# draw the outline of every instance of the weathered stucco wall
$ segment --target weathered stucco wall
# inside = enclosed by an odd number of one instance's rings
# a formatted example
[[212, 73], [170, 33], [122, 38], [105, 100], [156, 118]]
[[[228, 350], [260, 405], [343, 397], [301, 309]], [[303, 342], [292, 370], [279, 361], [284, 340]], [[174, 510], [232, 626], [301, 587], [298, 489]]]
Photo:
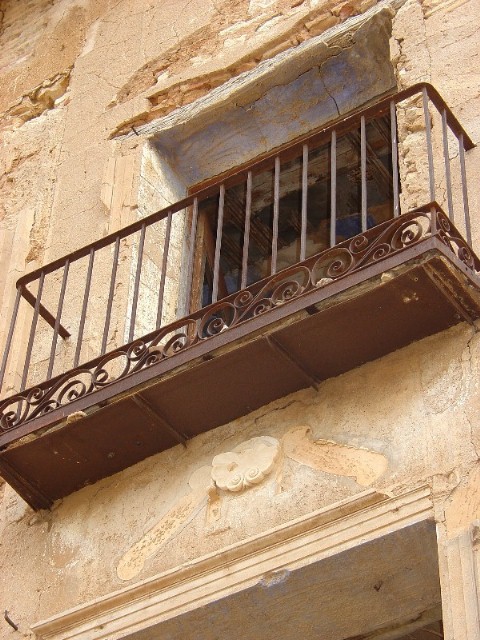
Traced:
[[[0, 591], [3, 603], [26, 636], [33, 622], [186, 562], [370, 488], [393, 495], [429, 482], [438, 500], [438, 521], [445, 522], [444, 505], [451, 535], [479, 516], [477, 467], [480, 448], [480, 339], [475, 327], [461, 325], [322, 384], [317, 392], [310, 389], [293, 395], [177, 447], [60, 501], [51, 512], [35, 513], [5, 484], [0, 509]], [[154, 210], [172, 197], [166, 185], [159, 194], [150, 184], [162, 172], [142, 136], [117, 136], [174, 112], [176, 108], [207, 96], [212, 89], [282, 52], [324, 32], [377, 5], [375, 1], [327, 2], [316, 0], [173, 1], [158, 3], [135, 0], [29, 1], [4, 0], [0, 5], [0, 169], [0, 290], [3, 302], [0, 335], [4, 338], [17, 276]], [[480, 4], [475, 0], [398, 0], [387, 5], [392, 16], [391, 61], [399, 88], [426, 79], [437, 87], [476, 143], [480, 140]], [[478, 148], [467, 155], [475, 247], [480, 250]], [[13, 637], [13, 630], [0, 620], [0, 639]], [[230, 477], [232, 458], [244, 472], [239, 478]], [[466, 511], [463, 506], [462, 490], [475, 497]], [[233, 451], [234, 457], [215, 457]]]

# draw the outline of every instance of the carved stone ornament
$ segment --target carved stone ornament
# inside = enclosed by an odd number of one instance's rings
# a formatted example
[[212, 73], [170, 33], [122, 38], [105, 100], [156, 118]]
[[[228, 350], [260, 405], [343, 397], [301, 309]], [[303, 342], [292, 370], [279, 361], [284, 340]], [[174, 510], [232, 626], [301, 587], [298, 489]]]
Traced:
[[278, 458], [280, 450], [279, 442], [275, 438], [265, 436], [253, 438], [236, 447], [233, 451], [216, 455], [212, 462], [212, 478], [218, 488], [232, 492], [239, 492], [247, 488], [260, 483], [272, 471]]

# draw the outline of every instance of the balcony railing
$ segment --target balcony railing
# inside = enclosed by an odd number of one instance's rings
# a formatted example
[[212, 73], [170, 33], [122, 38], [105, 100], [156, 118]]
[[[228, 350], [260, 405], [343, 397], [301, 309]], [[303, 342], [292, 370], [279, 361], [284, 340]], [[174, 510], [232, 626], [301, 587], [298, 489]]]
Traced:
[[[381, 101], [230, 174], [181, 201], [20, 278], [0, 376], [9, 396], [0, 403], [0, 449], [46, 427], [79, 419], [128, 397], [143, 416], [160, 423], [173, 440], [130, 458], [134, 461], [193, 435], [189, 427], [171, 423], [148, 390], [155, 380], [163, 379], [172, 396], [172, 375], [178, 370], [185, 377], [190, 363], [206, 363], [220, 355], [230, 363], [233, 343], [244, 344], [262, 334], [272, 351], [295, 371], [264, 396], [256, 390], [246, 403], [236, 402], [233, 391], [228, 392], [229, 406], [199, 418], [201, 432], [288, 392], [310, 385], [464, 319], [471, 320], [480, 312], [475, 294], [480, 263], [472, 251], [465, 154], [474, 144], [434, 88], [423, 83]], [[413, 301], [434, 296], [430, 285], [443, 292], [447, 302], [441, 313], [427, 303], [422, 316], [413, 314], [389, 345], [372, 335], [371, 347], [348, 360], [342, 350], [346, 334], [374, 331], [375, 305], [367, 300], [369, 321], [348, 317], [348, 328], [339, 329], [346, 312], [331, 310], [359, 295], [366, 281], [391, 273], [376, 284], [384, 285], [391, 279], [406, 282], [402, 264], [417, 269], [421, 257], [435, 254], [448, 257], [457, 274], [454, 278], [437, 260], [435, 268], [424, 269], [428, 283], [420, 293], [406, 287]], [[340, 344], [331, 335], [320, 345], [288, 335], [288, 327], [301, 311], [305, 317], [323, 312], [334, 323]], [[44, 506], [60, 494], [32, 488], [31, 478], [25, 494], [33, 506]], [[1, 471], [16, 487], [23, 485], [6, 454], [0, 460]], [[308, 351], [322, 347], [325, 372], [308, 359]], [[203, 392], [190, 394], [186, 377], [184, 401], [198, 403]], [[246, 346], [246, 358], [258, 362], [263, 358]], [[111, 471], [90, 473], [85, 483], [107, 474]], [[466, 292], [456, 297], [457, 282], [464, 282]], [[123, 461], [115, 470], [132, 463]]]

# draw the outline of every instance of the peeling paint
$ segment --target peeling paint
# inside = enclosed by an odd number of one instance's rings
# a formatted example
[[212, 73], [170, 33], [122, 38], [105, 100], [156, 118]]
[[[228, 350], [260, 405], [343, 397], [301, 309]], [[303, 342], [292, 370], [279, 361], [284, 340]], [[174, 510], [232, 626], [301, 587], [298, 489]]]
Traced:
[[65, 95], [69, 86], [71, 70], [66, 71], [46, 80], [27, 94], [21, 97], [18, 102], [9, 108], [6, 112], [5, 116], [7, 124], [12, 121], [18, 125], [40, 116], [46, 111], [54, 108]]
[[370, 486], [385, 473], [388, 466], [388, 460], [384, 455], [364, 449], [340, 444], [332, 441], [320, 439], [313, 440], [312, 432], [309, 427], [298, 427], [286, 434], [283, 440], [284, 454], [299, 463], [330, 474], [355, 478], [356, 482], [363, 486]]

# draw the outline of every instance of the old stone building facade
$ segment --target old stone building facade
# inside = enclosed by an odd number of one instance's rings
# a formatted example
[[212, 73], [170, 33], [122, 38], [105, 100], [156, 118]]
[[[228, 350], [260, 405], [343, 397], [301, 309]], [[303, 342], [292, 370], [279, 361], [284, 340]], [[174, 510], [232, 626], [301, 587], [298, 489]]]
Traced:
[[6, 346], [0, 408], [0, 532], [0, 639], [117, 640], [260, 638], [480, 640], [480, 339], [480, 264], [468, 247], [480, 255], [480, 3], [467, 0], [0, 0], [0, 238], [1, 344]]

